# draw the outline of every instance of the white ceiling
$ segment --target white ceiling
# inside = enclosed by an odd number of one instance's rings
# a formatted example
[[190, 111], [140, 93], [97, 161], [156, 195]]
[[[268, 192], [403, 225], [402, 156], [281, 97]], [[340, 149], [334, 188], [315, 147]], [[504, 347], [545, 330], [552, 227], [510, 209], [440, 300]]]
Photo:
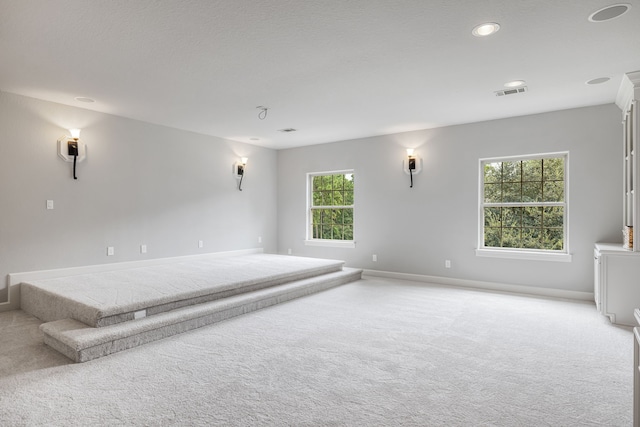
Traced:
[[[593, 23], [586, 20], [591, 13], [619, 0], [126, 0], [0, 0], [0, 90], [276, 149], [508, 117], [613, 102], [623, 73], [640, 70], [640, 0], [621, 0], [633, 6], [625, 15], [607, 22]], [[498, 98], [494, 94], [507, 80], [525, 79], [529, 92]], [[498, 22], [502, 28], [495, 35], [479, 39], [470, 34], [474, 25], [489, 21]], [[611, 81], [598, 85], [585, 85], [586, 80], [609, 76]], [[257, 105], [268, 107], [266, 120], [259, 120]], [[96, 99], [91, 105], [74, 100], [79, 96]], [[277, 132], [285, 127], [299, 130], [292, 133]]]

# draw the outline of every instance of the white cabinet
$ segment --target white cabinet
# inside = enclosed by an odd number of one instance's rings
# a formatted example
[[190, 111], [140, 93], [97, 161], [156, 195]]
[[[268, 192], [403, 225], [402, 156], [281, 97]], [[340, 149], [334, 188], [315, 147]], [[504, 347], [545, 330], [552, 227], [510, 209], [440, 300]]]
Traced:
[[634, 310], [640, 307], [640, 239], [640, 199], [639, 186], [640, 174], [638, 145], [640, 141], [640, 112], [638, 106], [640, 95], [640, 71], [625, 74], [616, 98], [616, 103], [622, 110], [623, 127], [622, 196], [623, 215], [621, 226], [621, 238], [624, 226], [632, 227], [632, 240], [635, 244], [630, 248], [623, 247], [623, 243], [616, 244], [606, 243], [596, 243], [594, 254], [594, 296], [597, 308], [604, 315], [608, 316], [613, 323], [628, 325], [635, 325]]
[[617, 244], [605, 243], [596, 243], [594, 254], [594, 294], [597, 307], [602, 314], [609, 317], [612, 323], [627, 325], [635, 325], [634, 310], [640, 306], [640, 252], [631, 251], [623, 248], [621, 243]]

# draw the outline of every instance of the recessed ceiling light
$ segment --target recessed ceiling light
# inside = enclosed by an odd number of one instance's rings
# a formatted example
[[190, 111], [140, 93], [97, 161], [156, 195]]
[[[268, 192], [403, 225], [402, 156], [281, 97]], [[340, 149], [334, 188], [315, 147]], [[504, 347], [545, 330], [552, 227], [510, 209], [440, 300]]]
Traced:
[[505, 87], [509, 87], [509, 88], [522, 86], [525, 85], [525, 81], [521, 80], [513, 80], [515, 81], [511, 81], [504, 84]]
[[482, 37], [490, 35], [496, 33], [500, 29], [500, 25], [497, 23], [484, 23], [473, 27], [472, 34], [477, 37]]
[[74, 99], [78, 101], [87, 103], [91, 103], [95, 102], [95, 100], [87, 97], [75, 97]]
[[604, 83], [610, 80], [610, 78], [608, 77], [600, 77], [602, 78], [597, 78], [587, 81], [586, 84], [591, 85], [595, 85]]
[[298, 131], [296, 129], [292, 128], [286, 128], [284, 129], [277, 130], [280, 132], [287, 133]]
[[625, 3], [621, 4], [616, 4], [604, 7], [596, 11], [589, 15], [588, 20], [592, 22], [602, 22], [614, 19], [624, 14], [631, 8], [631, 4]]
[[253, 137], [249, 139], [252, 141], [258, 141], [261, 139], [259, 138]]

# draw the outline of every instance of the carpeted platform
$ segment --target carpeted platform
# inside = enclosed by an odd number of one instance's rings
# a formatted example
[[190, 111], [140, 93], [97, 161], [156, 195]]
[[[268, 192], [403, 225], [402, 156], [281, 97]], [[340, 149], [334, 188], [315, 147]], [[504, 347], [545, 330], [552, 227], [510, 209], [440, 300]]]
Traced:
[[21, 301], [23, 310], [47, 322], [41, 325], [45, 343], [77, 362], [83, 362], [230, 318], [289, 300], [360, 279], [363, 271], [355, 269], [343, 269], [343, 261], [262, 254], [253, 255], [200, 257], [160, 266], [134, 268], [21, 283]]
[[341, 270], [343, 261], [264, 254], [220, 257], [214, 254], [209, 258], [203, 257], [165, 265], [104, 272], [21, 283], [21, 309], [44, 321], [52, 321], [71, 318], [96, 328], [135, 319], [136, 312], [140, 316], [146, 316], [289, 282]]

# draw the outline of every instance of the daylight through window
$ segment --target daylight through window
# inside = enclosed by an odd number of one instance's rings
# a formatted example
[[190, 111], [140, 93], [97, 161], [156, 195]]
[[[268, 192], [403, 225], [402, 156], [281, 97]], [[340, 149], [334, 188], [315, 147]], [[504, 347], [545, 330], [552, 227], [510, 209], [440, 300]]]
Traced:
[[567, 252], [567, 214], [565, 170], [567, 157], [566, 152], [517, 158], [487, 159], [481, 161], [481, 196], [480, 211], [481, 219], [480, 248], [505, 248], [523, 250]]
[[310, 222], [309, 239], [316, 240], [326, 240], [353, 241], [354, 231], [354, 176], [353, 171], [335, 172], [309, 175], [310, 197], [310, 205], [309, 212]]

